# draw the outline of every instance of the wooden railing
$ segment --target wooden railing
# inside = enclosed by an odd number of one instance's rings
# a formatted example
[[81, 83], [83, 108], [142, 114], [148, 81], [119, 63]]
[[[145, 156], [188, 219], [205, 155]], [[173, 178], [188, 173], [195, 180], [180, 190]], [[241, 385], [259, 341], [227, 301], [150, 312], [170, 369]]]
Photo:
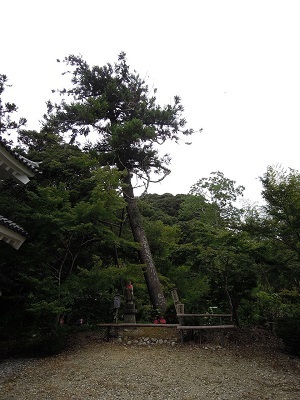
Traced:
[[[232, 329], [236, 327], [232, 322], [232, 314], [220, 313], [203, 313], [199, 314], [187, 313], [184, 312], [184, 304], [179, 302], [179, 299], [176, 288], [171, 291], [171, 292], [174, 303], [179, 324], [176, 328], [179, 330], [182, 344], [184, 340], [184, 331], [193, 331], [214, 330], [221, 330]], [[193, 325], [189, 324], [185, 325], [185, 319], [192, 319]], [[195, 325], [194, 321], [198, 319], [198, 318], [202, 318], [202, 323]], [[224, 318], [229, 319], [230, 324], [224, 324], [223, 321]], [[218, 323], [215, 323], [217, 317], [218, 319]]]

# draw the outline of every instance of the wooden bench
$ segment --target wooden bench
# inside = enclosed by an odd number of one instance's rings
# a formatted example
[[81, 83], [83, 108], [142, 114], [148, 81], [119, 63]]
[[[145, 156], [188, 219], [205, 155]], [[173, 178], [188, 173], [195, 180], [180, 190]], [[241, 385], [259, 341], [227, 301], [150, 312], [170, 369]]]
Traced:
[[[224, 331], [228, 329], [232, 329], [236, 326], [232, 324], [222, 324], [223, 318], [230, 318], [230, 322], [232, 319], [232, 314], [177, 314], [177, 316], [181, 324], [176, 327], [180, 332], [181, 343], [185, 342], [184, 341], [184, 331], [199, 331], [200, 335], [199, 338], [201, 343], [201, 331], [210, 330], [222, 330], [222, 346], [224, 342]], [[216, 325], [210, 325], [212, 324], [204, 325], [183, 325], [183, 319], [187, 317], [195, 317], [208, 318], [211, 320], [215, 318], [219, 318], [220, 324]]]
[[182, 313], [177, 313], [177, 317], [179, 321], [180, 325], [183, 325], [183, 319], [185, 318], [192, 317], [199, 318], [197, 317], [206, 318], [210, 320], [217, 318], [219, 319], [220, 323], [221, 326], [224, 317], [225, 318], [230, 318], [230, 321], [232, 321], [232, 314], [216, 313], [215, 314], [211, 313], [194, 314]]
[[[201, 331], [208, 330], [222, 330], [222, 343], [224, 338], [224, 331], [228, 329], [232, 329], [236, 327], [232, 323], [232, 314], [218, 313], [203, 313], [199, 314], [185, 313], [184, 310], [184, 304], [179, 302], [179, 299], [176, 288], [171, 291], [171, 292], [174, 303], [179, 324], [176, 328], [179, 330], [182, 344], [184, 340], [184, 331], [200, 331], [200, 341], [201, 339]], [[219, 325], [213, 324], [209, 324], [205, 325], [201, 324], [197, 325], [184, 325], [184, 318], [194, 318], [192, 319], [199, 318], [207, 319], [210, 321], [215, 320], [217, 317], [219, 320]], [[229, 318], [231, 323], [229, 324], [224, 324], [223, 321], [224, 318]]]
[[200, 344], [201, 342], [201, 332], [207, 330], [220, 330], [222, 333], [222, 346], [224, 343], [224, 333], [227, 329], [231, 329], [235, 328], [235, 325], [198, 325], [194, 326], [188, 325], [178, 325], [177, 328], [180, 332], [181, 344], [185, 343], [184, 342], [184, 331], [191, 331], [196, 332], [194, 331], [199, 331], [200, 334], [199, 339]]

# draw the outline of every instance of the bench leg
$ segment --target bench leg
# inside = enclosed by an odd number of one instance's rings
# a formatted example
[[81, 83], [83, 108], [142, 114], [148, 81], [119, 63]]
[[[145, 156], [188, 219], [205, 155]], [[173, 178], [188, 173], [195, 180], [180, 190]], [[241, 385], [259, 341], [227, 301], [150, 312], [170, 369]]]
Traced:
[[109, 342], [110, 337], [110, 333], [111, 327], [107, 327], [107, 342]]
[[225, 343], [225, 334], [223, 330], [221, 333], [221, 346], [224, 347]]

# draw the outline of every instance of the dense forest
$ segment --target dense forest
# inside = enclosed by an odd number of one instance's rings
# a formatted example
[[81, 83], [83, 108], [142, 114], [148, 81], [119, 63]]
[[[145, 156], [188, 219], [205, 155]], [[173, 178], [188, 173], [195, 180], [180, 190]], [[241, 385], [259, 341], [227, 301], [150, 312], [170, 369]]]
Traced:
[[[134, 196], [134, 177], [147, 188], [154, 179], [160, 180], [169, 174], [169, 155], [160, 156], [158, 145], [168, 140], [177, 141], [181, 135], [191, 135], [194, 131], [187, 129], [180, 98], [175, 97], [173, 105], [157, 106], [155, 96], [135, 72], [131, 73], [123, 53], [116, 64], [90, 68], [80, 57], [70, 56], [65, 60], [71, 70], [71, 89], [60, 89], [61, 100], [55, 104], [50, 102], [40, 131], [24, 130], [25, 119], [14, 122], [15, 104], [1, 102], [1, 135], [9, 140], [13, 137], [12, 148], [30, 160], [40, 162], [39, 173], [24, 187], [11, 180], [0, 180], [0, 214], [16, 222], [28, 232], [29, 236], [18, 252], [0, 240], [0, 311], [0, 339], [18, 335], [45, 335], [61, 329], [60, 322], [72, 327], [80, 318], [90, 325], [102, 322], [112, 322], [114, 317], [113, 299], [116, 293], [123, 295], [127, 281], [133, 282], [138, 321], [152, 321], [154, 313], [161, 308], [168, 322], [175, 322], [175, 312], [170, 293], [175, 286], [187, 312], [207, 312], [211, 306], [222, 312], [232, 312], [236, 326], [260, 326], [281, 336], [294, 351], [299, 352], [300, 297], [300, 172], [270, 165], [262, 177], [264, 206], [240, 206], [244, 189], [219, 171], [212, 172], [209, 177], [200, 177], [187, 194], [144, 194], [138, 197]], [[6, 77], [1, 75], [1, 96], [6, 88]]]

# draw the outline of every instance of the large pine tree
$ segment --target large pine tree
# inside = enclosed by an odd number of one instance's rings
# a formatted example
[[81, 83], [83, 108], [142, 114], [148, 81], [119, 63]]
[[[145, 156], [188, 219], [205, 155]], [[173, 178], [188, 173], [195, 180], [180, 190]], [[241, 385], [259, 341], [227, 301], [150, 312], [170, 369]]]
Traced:
[[185, 128], [186, 122], [182, 115], [183, 107], [178, 96], [174, 97], [174, 104], [162, 107], [156, 104], [155, 89], [152, 94], [144, 80], [135, 72], [131, 72], [127, 63], [125, 53], [121, 53], [118, 58], [118, 62], [113, 65], [109, 64], [102, 67], [96, 66], [91, 67], [79, 56], [72, 56], [66, 57], [65, 62], [72, 67], [71, 74], [72, 88], [58, 91], [64, 98], [59, 104], [48, 103], [48, 112], [45, 116], [45, 128], [69, 134], [73, 142], [79, 134], [86, 136], [97, 133], [97, 141], [95, 148], [101, 157], [102, 163], [116, 166], [118, 170], [123, 172], [123, 194], [127, 204], [127, 210], [134, 239], [140, 243], [139, 257], [144, 266], [144, 273], [151, 301], [155, 308], [165, 310], [166, 302], [159, 280], [157, 271], [152, 258], [148, 242], [141, 221], [140, 215], [134, 195], [132, 180], [134, 174], [148, 186], [153, 172], [161, 181], [169, 172], [168, 166], [170, 159], [169, 155], [159, 156], [157, 145], [169, 140], [178, 141], [180, 135], [190, 135], [193, 131]]

